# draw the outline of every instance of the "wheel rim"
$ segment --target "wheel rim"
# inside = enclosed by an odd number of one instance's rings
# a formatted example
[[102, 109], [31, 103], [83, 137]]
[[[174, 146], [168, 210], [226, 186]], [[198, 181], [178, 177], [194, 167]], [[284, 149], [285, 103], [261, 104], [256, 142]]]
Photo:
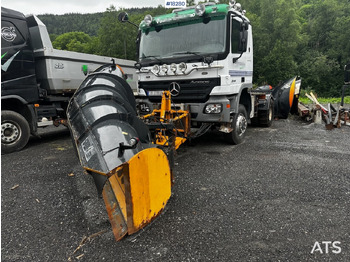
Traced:
[[236, 121], [236, 131], [238, 136], [242, 136], [246, 131], [247, 127], [247, 121], [244, 115], [243, 114], [239, 114]]
[[11, 122], [5, 122], [1, 124], [1, 139], [2, 143], [9, 144], [14, 142], [19, 139], [20, 135], [21, 135], [20, 130], [18, 127], [18, 126]]
[[268, 120], [271, 121], [272, 121], [272, 116], [273, 114], [272, 107], [269, 108]]

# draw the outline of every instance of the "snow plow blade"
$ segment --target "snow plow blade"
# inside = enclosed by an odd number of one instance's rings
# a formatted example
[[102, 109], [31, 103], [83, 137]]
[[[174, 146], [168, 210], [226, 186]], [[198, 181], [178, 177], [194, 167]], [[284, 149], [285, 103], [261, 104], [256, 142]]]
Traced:
[[148, 224], [162, 212], [171, 194], [171, 171], [166, 154], [150, 141], [149, 128], [136, 116], [136, 103], [131, 89], [124, 79], [114, 74], [103, 72], [91, 74], [85, 79], [70, 101], [67, 111], [68, 121], [71, 134], [81, 164], [85, 171], [93, 177], [99, 194], [103, 196], [109, 218], [116, 240], [120, 240], [127, 234], [133, 234]]
[[274, 106], [274, 113], [276, 117], [281, 118], [287, 118], [293, 107], [297, 106], [298, 102], [298, 98], [300, 90], [300, 86], [301, 80], [297, 80], [297, 77], [293, 77], [279, 85], [272, 90], [272, 94], [273, 96], [275, 101]]

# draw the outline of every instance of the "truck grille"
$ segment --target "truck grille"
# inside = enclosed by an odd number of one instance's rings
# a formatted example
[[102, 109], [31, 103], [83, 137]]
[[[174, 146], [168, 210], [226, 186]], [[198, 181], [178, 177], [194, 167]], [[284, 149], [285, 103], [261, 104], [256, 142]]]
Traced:
[[[152, 102], [161, 102], [161, 91], [167, 90], [171, 91], [172, 82], [176, 82], [180, 87], [180, 92], [177, 96], [173, 96], [172, 99], [174, 103], [201, 103], [205, 102], [209, 99], [209, 95], [213, 88], [220, 85], [220, 78], [212, 78], [210, 79], [199, 79], [183, 80], [173, 81], [175, 80], [167, 81], [160, 81], [140, 82], [138, 87], [145, 90], [146, 94], [149, 95], [149, 100]], [[159, 95], [153, 95], [157, 93]]]

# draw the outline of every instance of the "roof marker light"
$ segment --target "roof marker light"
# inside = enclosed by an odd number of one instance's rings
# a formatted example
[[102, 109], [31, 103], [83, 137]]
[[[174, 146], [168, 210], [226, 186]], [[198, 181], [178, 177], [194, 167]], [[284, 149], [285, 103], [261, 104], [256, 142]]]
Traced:
[[240, 12], [242, 12], [242, 8], [240, 3], [236, 3], [238, 4], [235, 4], [234, 9]]
[[195, 11], [196, 15], [201, 16], [203, 16], [205, 13], [205, 5], [203, 4], [198, 4], [197, 6], [196, 4]]
[[147, 26], [150, 26], [153, 20], [153, 17], [150, 15], [146, 15], [144, 19], [144, 21]]

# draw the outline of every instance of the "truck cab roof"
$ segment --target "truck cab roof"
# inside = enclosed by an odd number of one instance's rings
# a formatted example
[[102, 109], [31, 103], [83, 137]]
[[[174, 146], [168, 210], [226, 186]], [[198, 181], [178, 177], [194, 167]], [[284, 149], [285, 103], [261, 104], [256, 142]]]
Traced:
[[8, 17], [12, 18], [25, 20], [26, 19], [23, 13], [10, 9], [3, 7], [1, 7], [1, 16], [4, 17]]

